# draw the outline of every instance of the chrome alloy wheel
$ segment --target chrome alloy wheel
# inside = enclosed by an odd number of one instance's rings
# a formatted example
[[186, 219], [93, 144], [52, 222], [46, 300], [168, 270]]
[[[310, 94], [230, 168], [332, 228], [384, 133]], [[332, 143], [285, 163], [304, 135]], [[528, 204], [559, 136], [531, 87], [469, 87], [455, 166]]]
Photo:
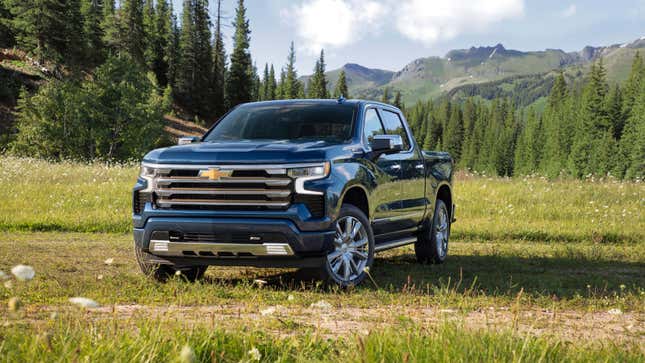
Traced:
[[336, 234], [334, 240], [334, 250], [328, 254], [327, 261], [330, 271], [335, 279], [346, 283], [350, 283], [363, 273], [368, 261], [369, 251], [369, 241], [367, 231], [361, 222], [356, 218], [352, 216], [345, 216], [335, 222]]
[[445, 258], [448, 248], [449, 230], [448, 215], [448, 211], [443, 204], [438, 210], [437, 223], [435, 230], [435, 238], [437, 249], [437, 253], [440, 258]]

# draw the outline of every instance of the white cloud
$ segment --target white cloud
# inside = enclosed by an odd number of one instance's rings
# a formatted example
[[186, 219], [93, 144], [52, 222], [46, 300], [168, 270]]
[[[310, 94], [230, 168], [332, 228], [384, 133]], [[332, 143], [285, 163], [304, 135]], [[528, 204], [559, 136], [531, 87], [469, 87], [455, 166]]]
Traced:
[[408, 38], [428, 44], [441, 40], [451, 39], [463, 33], [470, 33], [482, 31], [492, 24], [504, 20], [522, 16], [524, 12], [524, 0], [519, 0], [402, 0], [396, 8], [396, 27], [398, 31]]
[[575, 4], [571, 4], [566, 8], [561, 11], [560, 14], [562, 17], [566, 18], [574, 16], [577, 12], [577, 8]]
[[386, 8], [383, 4], [370, 0], [307, 0], [300, 4], [282, 11], [281, 15], [284, 20], [295, 25], [298, 37], [304, 41], [304, 48], [313, 53], [319, 52], [321, 48], [334, 47], [342, 47], [350, 44], [360, 39], [365, 34], [378, 29], [377, 23], [385, 16]]
[[322, 48], [340, 48], [361, 40], [366, 34], [378, 32], [385, 28], [395, 31], [410, 39], [428, 44], [453, 38], [461, 34], [481, 32], [492, 24], [505, 20], [520, 17], [524, 14], [524, 0], [343, 0], [304, 0], [298, 4], [281, 11], [282, 20], [294, 26], [298, 38], [302, 40], [301, 47], [312, 53], [317, 53]]

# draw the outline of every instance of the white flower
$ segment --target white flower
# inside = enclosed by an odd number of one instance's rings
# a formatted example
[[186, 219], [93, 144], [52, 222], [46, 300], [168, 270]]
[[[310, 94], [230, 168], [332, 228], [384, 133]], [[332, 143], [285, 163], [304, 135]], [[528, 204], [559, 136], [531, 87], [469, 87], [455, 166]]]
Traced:
[[193, 350], [190, 346], [186, 345], [182, 348], [182, 349], [180, 353], [180, 362], [185, 363], [191, 363], [196, 361], [196, 356]]
[[259, 279], [255, 279], [253, 282], [255, 284], [261, 287], [262, 287], [267, 284], [267, 281]]
[[105, 260], [104, 263], [104, 264], [108, 265], [112, 265], [114, 263], [114, 259], [113, 258], [109, 258]]
[[177, 270], [175, 273], [175, 276], [181, 276], [182, 273], [181, 270]]
[[91, 299], [82, 297], [74, 297], [69, 299], [69, 302], [83, 308], [98, 308], [100, 305], [95, 301]]
[[9, 279], [9, 276], [4, 273], [4, 272], [0, 270], [0, 280], [5, 280]]
[[293, 295], [289, 294], [287, 298], [288, 301], [292, 301], [296, 299], [295, 298]]
[[274, 315], [273, 314], [275, 313], [276, 309], [275, 307], [269, 307], [269, 308], [261, 310], [260, 312], [262, 316]]
[[252, 348], [252, 349], [248, 351], [248, 354], [251, 360], [254, 361], [260, 361], [262, 357], [262, 356], [259, 350], [255, 347]]
[[614, 308], [608, 311], [609, 314], [614, 315], [622, 315], [622, 311], [620, 309]]
[[332, 307], [332, 305], [326, 301], [325, 300], [321, 300], [319, 301], [310, 305], [311, 308], [324, 309], [331, 309]]
[[27, 281], [33, 279], [35, 275], [35, 271], [34, 270], [31, 266], [21, 265], [17, 265], [11, 269], [12, 274], [16, 277], [17, 280], [22, 281]]

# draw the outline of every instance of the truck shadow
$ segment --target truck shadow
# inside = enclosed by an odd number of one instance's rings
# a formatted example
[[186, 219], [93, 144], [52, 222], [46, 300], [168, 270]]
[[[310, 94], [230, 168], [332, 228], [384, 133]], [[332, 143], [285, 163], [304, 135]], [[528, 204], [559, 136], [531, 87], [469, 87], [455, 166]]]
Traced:
[[[601, 259], [594, 260], [575, 258], [560, 258], [540, 257], [528, 258], [511, 256], [471, 255], [453, 255], [442, 265], [418, 264], [413, 253], [405, 253], [394, 256], [376, 257], [371, 274], [377, 286], [368, 279], [356, 290], [370, 290], [383, 289], [390, 292], [415, 291], [422, 293], [436, 293], [440, 291], [449, 291], [461, 294], [474, 292], [497, 296], [515, 296], [522, 289], [528, 294], [549, 296], [554, 299], [587, 296], [592, 293], [598, 297], [611, 295], [621, 291], [621, 285], [633, 289], [645, 286], [645, 264]], [[334, 292], [333, 288], [322, 288], [320, 284], [315, 282], [316, 276], [309, 271], [304, 270], [288, 271], [277, 271], [254, 270], [253, 277], [268, 282], [266, 287], [280, 290], [301, 289]], [[232, 284], [248, 282], [248, 278], [233, 277], [229, 278], [210, 277], [210, 282]]]

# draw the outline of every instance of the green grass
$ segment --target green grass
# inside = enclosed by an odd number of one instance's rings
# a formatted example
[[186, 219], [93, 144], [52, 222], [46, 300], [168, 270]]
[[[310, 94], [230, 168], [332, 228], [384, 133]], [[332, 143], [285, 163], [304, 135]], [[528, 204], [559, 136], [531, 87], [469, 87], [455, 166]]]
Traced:
[[[455, 184], [458, 222], [453, 227], [449, 258], [444, 265], [419, 265], [410, 246], [379, 254], [371, 271], [373, 281], [348, 291], [325, 288], [295, 270], [211, 267], [202, 283], [188, 283], [177, 277], [162, 285], [140, 275], [133, 257], [130, 218], [130, 189], [137, 175], [137, 166], [87, 165], [4, 158], [0, 159], [0, 186], [5, 194], [0, 213], [0, 270], [7, 273], [16, 263], [34, 266], [37, 278], [27, 283], [11, 280], [11, 287], [0, 287], [0, 361], [175, 361], [184, 345], [191, 346], [200, 361], [249, 361], [249, 350], [256, 346], [266, 361], [643, 361], [645, 329], [645, 221], [642, 213], [645, 194], [643, 184], [609, 180], [549, 181], [540, 178], [506, 179], [459, 175]], [[67, 301], [75, 295], [95, 299], [103, 307], [96, 310], [78, 310]], [[18, 312], [8, 311], [7, 300], [17, 296], [23, 305]], [[324, 300], [331, 304], [330, 310], [315, 310], [309, 305]], [[257, 278], [268, 282], [262, 287], [255, 284]], [[276, 309], [276, 313], [262, 314], [265, 309]], [[103, 262], [109, 257], [115, 260], [110, 266]]]

